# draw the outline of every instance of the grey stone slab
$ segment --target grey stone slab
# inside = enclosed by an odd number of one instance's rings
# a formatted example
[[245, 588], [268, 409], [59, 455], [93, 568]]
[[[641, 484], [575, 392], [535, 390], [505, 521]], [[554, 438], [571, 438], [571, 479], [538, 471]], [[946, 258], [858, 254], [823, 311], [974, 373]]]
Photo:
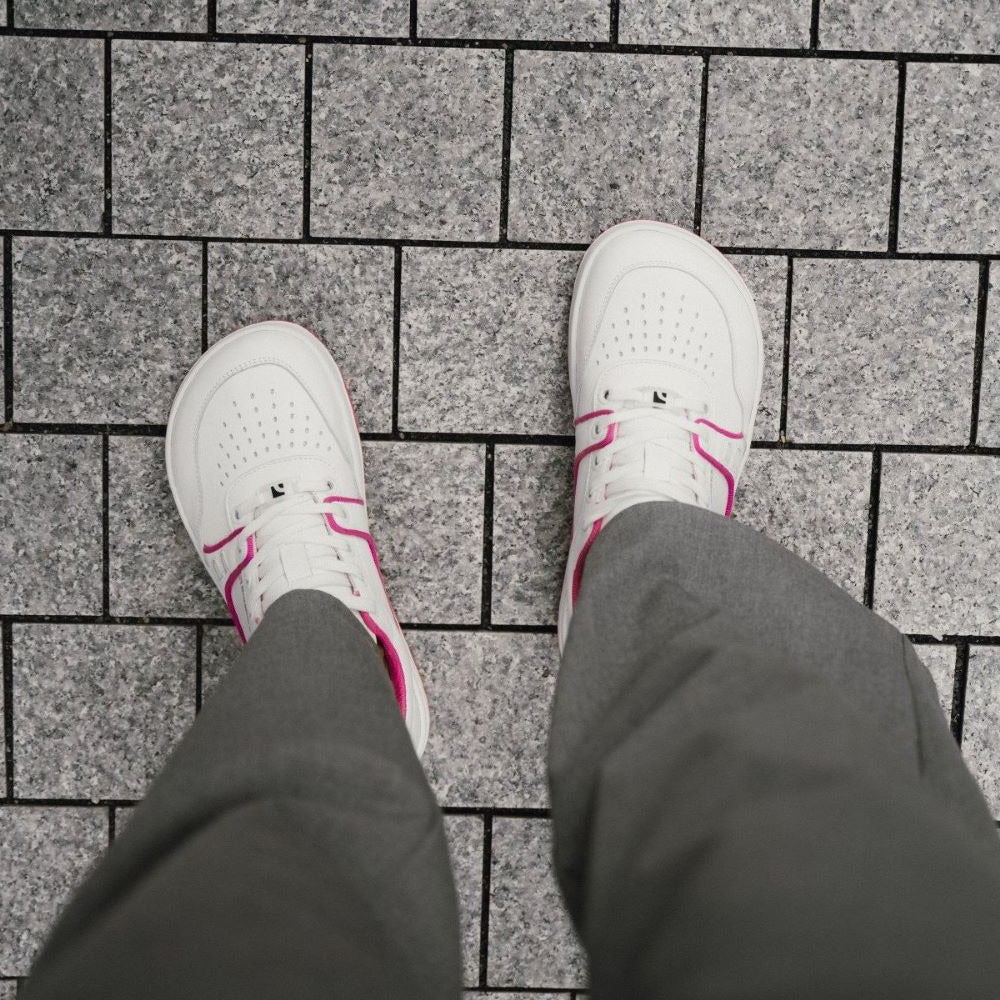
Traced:
[[99, 40], [10, 36], [0, 39], [0, 201], [0, 227], [92, 231], [101, 227], [104, 205], [103, 129], [104, 125], [103, 77], [103, 46]]
[[475, 997], [481, 1000], [559, 1000], [576, 995], [575, 993], [559, 992], [520, 992], [506, 990], [502, 992], [491, 992], [469, 991], [464, 995], [469, 998]]
[[587, 41], [608, 41], [610, 26], [609, 6], [606, 0], [549, 0], [545, 3], [526, 4], [517, 0], [489, 0], [483, 3], [470, 4], [457, 0], [420, 0], [418, 11], [418, 33], [425, 36], [444, 38], [465, 38], [542, 39]]
[[558, 649], [554, 635], [504, 633], [413, 631], [407, 637], [422, 676], [432, 708], [433, 722], [423, 761], [430, 782], [443, 806], [543, 807], [547, 805], [545, 754], [550, 710], [558, 662]]
[[222, 679], [234, 665], [245, 648], [239, 639], [234, 627], [227, 625], [203, 626], [202, 639], [202, 662], [201, 685], [202, 699], [208, 697]]
[[995, 818], [1000, 819], [1000, 650], [994, 647], [974, 647], [970, 651], [963, 720], [962, 751], [967, 764], [978, 782]]
[[424, 431], [526, 433], [571, 433], [573, 425], [567, 375], [566, 328], [572, 287], [581, 254], [562, 251], [416, 248], [403, 251], [399, 391], [399, 418], [401, 428]]
[[946, 719], [950, 724], [953, 696], [953, 688], [956, 665], [956, 647], [944, 644], [940, 645], [920, 644], [915, 647], [920, 659], [928, 669], [934, 681], [942, 711]]
[[219, 30], [225, 32], [268, 32], [327, 35], [406, 36], [409, 31], [409, 0], [298, 0], [218, 0], [217, 23]]
[[45, 935], [74, 888], [92, 864], [103, 852], [107, 843], [107, 812], [102, 808], [4, 805], [0, 810], [0, 974], [7, 976], [26, 976], [33, 957]]
[[495, 623], [532, 625], [555, 624], [572, 519], [572, 473], [573, 451], [568, 447], [520, 446], [496, 447], [494, 466], [494, 507], [492, 560], [492, 619]]
[[548, 820], [496, 818], [493, 825], [490, 906], [488, 985], [552, 988], [585, 986], [586, 982], [586, 965], [583, 953], [564, 908], [551, 865], [551, 828]]
[[884, 249], [887, 242], [897, 83], [896, 67], [885, 61], [724, 57], [710, 60], [703, 205], [703, 236], [718, 244], [843, 249]]
[[462, 957], [462, 977], [464, 986], [476, 986], [479, 980], [482, 897], [484, 854], [484, 822], [482, 816], [468, 815], [448, 815], [443, 818], [458, 898]]
[[0, 612], [10, 614], [100, 614], [102, 601], [101, 442], [97, 436], [0, 434], [0, 472], [5, 486], [0, 536]]
[[858, 600], [863, 597], [872, 458], [868, 453], [761, 449], [752, 449], [739, 485], [734, 505], [734, 517], [772, 538], [812, 564]]
[[875, 582], [875, 610], [907, 633], [997, 635], [1000, 617], [996, 599], [996, 567], [1000, 561], [1000, 513], [995, 502], [1000, 460], [989, 456], [886, 454], [883, 459]]
[[827, 49], [907, 51], [951, 53], [955, 52], [1000, 54], [1000, 2], [996, 0], [824, 0], [820, 10], [819, 35], [820, 47]]
[[198, 32], [207, 29], [207, 5], [201, 0], [14, 0], [15, 23], [19, 27], [73, 29]]
[[510, 174], [509, 234], [513, 239], [585, 242], [593, 239], [605, 228], [624, 219], [643, 217], [691, 226], [694, 212], [702, 65], [699, 58], [607, 53], [519, 51], [515, 59]]
[[[0, 317], [0, 335], [3, 335], [3, 339], [0, 343], [0, 371], [6, 372], [6, 354], [5, 350], [6, 336], [6, 317]], [[6, 378], [0, 378], [0, 414], [6, 414]], [[0, 302], [4, 301], [6, 293], [6, 284], [5, 275], [0, 267]]]
[[[0, 1000], [15, 1000], [17, 993], [17, 980], [7, 980], [0, 982]], [[0, 24], [3, 24], [2, 18]]]
[[619, 17], [619, 41], [627, 43], [791, 48], [808, 46], [810, 38], [811, 0], [748, 0], [735, 4], [720, 0], [621, 0]]
[[62, 422], [165, 423], [172, 398], [185, 373], [201, 352], [201, 249], [195, 244], [158, 240], [16, 239], [13, 246], [15, 356], [14, 360], [15, 419], [27, 421]]
[[224, 601], [201, 563], [176, 510], [166, 477], [163, 439], [142, 436], [132, 437], [112, 436], [109, 445], [109, 573], [111, 613], [117, 615], [154, 615], [226, 617]]
[[15, 791], [20, 796], [38, 798], [132, 798], [141, 796], [171, 747], [194, 716], [195, 668], [195, 633], [191, 627], [14, 624], [13, 655]]
[[779, 434], [787, 289], [787, 275], [788, 261], [785, 257], [741, 254], [728, 254], [728, 259], [741, 274], [753, 295], [762, 329], [764, 348], [764, 367], [761, 397], [753, 434], [755, 440], [777, 440]]
[[401, 622], [472, 623], [480, 621], [481, 608], [485, 451], [480, 445], [459, 444], [374, 442], [364, 445], [370, 522], [391, 598]]
[[991, 268], [987, 301], [988, 305], [978, 425], [978, 443], [995, 446], [1000, 445], [1000, 265], [993, 264]]
[[300, 236], [302, 221], [304, 50], [302, 46], [125, 40], [113, 44], [113, 209], [115, 230], [129, 232], [237, 236]]
[[498, 235], [502, 138], [504, 58], [499, 50], [325, 45], [315, 47], [313, 81], [311, 231], [326, 236], [493, 239]]
[[794, 269], [789, 375], [787, 434], [790, 439], [805, 442], [870, 442], [908, 444], [965, 444], [969, 440], [978, 283], [978, 264], [952, 261], [797, 260]]
[[962, 65], [915, 63], [908, 66], [900, 190], [899, 243], [900, 250], [988, 253], [1000, 253], [1000, 213], [996, 212], [1000, 196], [1000, 65]]
[[212, 342], [241, 326], [268, 319], [287, 319], [309, 328], [327, 345], [341, 369], [358, 412], [362, 431], [391, 431], [393, 336], [393, 252], [390, 248], [315, 245], [251, 244], [212, 244], [209, 250], [209, 338]]

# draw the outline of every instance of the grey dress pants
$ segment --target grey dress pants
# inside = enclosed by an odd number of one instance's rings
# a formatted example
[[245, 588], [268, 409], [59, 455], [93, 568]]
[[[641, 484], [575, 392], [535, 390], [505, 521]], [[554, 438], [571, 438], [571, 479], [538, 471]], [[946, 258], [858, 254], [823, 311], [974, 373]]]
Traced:
[[[550, 742], [550, 776], [557, 875], [589, 958], [594, 998], [828, 999], [986, 997], [1000, 995], [1000, 852], [996, 828], [944, 722], [930, 677], [906, 638], [802, 561], [750, 529], [687, 505], [657, 503], [638, 506], [613, 519], [591, 549], [558, 683]], [[281, 597], [169, 760], [125, 831], [70, 901], [38, 958], [26, 991], [29, 998], [309, 1000], [324, 997], [448, 1000], [461, 992], [456, 904], [439, 812], [411, 747], [376, 650], [354, 617], [328, 595], [303, 590]]]

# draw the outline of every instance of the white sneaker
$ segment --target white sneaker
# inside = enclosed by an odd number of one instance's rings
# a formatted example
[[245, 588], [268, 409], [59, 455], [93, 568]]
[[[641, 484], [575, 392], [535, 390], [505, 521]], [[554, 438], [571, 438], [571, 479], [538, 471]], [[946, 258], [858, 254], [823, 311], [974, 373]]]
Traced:
[[658, 222], [632, 221], [608, 229], [587, 249], [576, 277], [569, 323], [569, 373], [576, 428], [574, 521], [558, 619], [560, 649], [564, 646], [590, 546], [611, 517], [638, 503], [661, 499], [694, 504], [728, 517], [748, 451], [762, 383], [763, 347], [759, 322], [751, 294], [733, 266], [707, 242], [686, 230]]
[[222, 593], [241, 640], [246, 643], [272, 603], [291, 589], [315, 589], [331, 594], [354, 612], [382, 651], [389, 677], [417, 753], [422, 753], [428, 736], [429, 716], [425, 692], [387, 594], [368, 525], [361, 444], [351, 402], [339, 369], [317, 337], [293, 323], [268, 321], [235, 331], [208, 350], [186, 376], [171, 407], [166, 436], [167, 475], [183, 522], [206, 568]]

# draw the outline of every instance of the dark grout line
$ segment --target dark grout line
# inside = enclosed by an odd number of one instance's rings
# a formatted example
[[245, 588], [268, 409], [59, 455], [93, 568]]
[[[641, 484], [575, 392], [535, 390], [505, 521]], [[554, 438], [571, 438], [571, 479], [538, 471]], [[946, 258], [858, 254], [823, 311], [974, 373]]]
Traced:
[[207, 32], [211, 35], [215, 35], [217, 28], [217, 0], [207, 0], [206, 17]]
[[709, 85], [709, 69], [710, 57], [706, 56], [703, 61], [701, 86], [699, 125], [695, 189], [695, 200], [693, 218], [693, 232], [700, 234], [702, 227], [703, 197], [706, 143], [708, 95]]
[[195, 627], [195, 711], [196, 715], [200, 712], [202, 705], [202, 701], [203, 693], [202, 689], [203, 679], [203, 625], [199, 622]]
[[112, 131], [113, 127], [112, 114], [112, 38], [106, 38], [104, 45], [104, 203], [102, 226], [104, 234], [111, 234], [113, 226], [113, 164]]
[[15, 19], [14, 0], [6, 0], [6, 26], [10, 28], [15, 28]]
[[551, 810], [547, 808], [531, 807], [462, 806], [442, 806], [441, 811], [443, 815], [464, 816], [473, 815], [496, 818], [533, 819], [551, 819]]
[[201, 350], [203, 354], [208, 349], [209, 333], [209, 264], [208, 241], [202, 241], [201, 265], [202, 269], [201, 278]]
[[811, 14], [810, 19], [810, 41], [809, 46], [811, 51], [816, 52], [819, 48], [820, 7], [820, 0], [812, 0]]
[[983, 368], [990, 279], [990, 265], [984, 261], [979, 264], [979, 274], [972, 384], [970, 419], [970, 446], [977, 444]]
[[109, 555], [110, 549], [109, 540], [110, 536], [109, 513], [109, 436], [105, 434], [101, 436], [102, 448], [101, 454], [102, 472], [102, 612], [105, 617], [110, 616], [110, 576]]
[[409, 41], [416, 42], [418, 34], [418, 25], [419, 21], [418, 6], [418, 0], [409, 0]]
[[4, 738], [5, 768], [5, 793], [7, 798], [12, 800], [14, 796], [14, 759], [13, 736], [14, 725], [13, 706], [13, 663], [12, 622], [5, 620], [0, 625], [0, 645], [2, 645], [2, 671]]
[[494, 444], [488, 443], [485, 448], [483, 524], [481, 625], [486, 628], [492, 623], [492, 579], [494, 500], [494, 469], [495, 461]]
[[399, 370], [401, 335], [401, 292], [402, 270], [402, 248], [397, 246], [394, 251], [393, 296], [392, 362], [391, 381], [391, 432], [394, 437], [399, 435]]
[[902, 158], [903, 150], [906, 82], [907, 76], [907, 66], [905, 60], [898, 63], [898, 83], [892, 169], [890, 191], [888, 238], [888, 251], [895, 252], [898, 247], [898, 239]]
[[480, 925], [479, 984], [480, 988], [486, 988], [488, 981], [489, 912], [492, 860], [492, 842], [493, 820], [494, 814], [492, 810], [486, 810], [484, 814], [483, 858]]
[[103, 798], [98, 799], [63, 797], [39, 797], [13, 796], [4, 800], [3, 804], [8, 806], [45, 807], [73, 807], [86, 806], [95, 808], [120, 807], [134, 807], [141, 801], [137, 799]]
[[619, 0], [610, 0], [609, 9], [609, 41], [611, 45], [619, 45], [620, 6]]
[[14, 392], [13, 363], [13, 285], [12, 262], [12, 238], [8, 235], [3, 237], [2, 256], [3, 284], [3, 338], [4, 360], [3, 382], [4, 388], [4, 424], [13, 424], [13, 396]]
[[307, 239], [310, 234], [311, 188], [312, 107], [313, 103], [313, 43], [307, 42], [305, 46], [304, 79], [303, 155], [303, 187], [302, 236]]
[[116, 832], [116, 827], [115, 806], [108, 806], [108, 843], [109, 847], [114, 843]]
[[508, 237], [510, 165], [512, 134], [513, 90], [514, 82], [514, 49], [508, 48], [505, 53], [503, 112], [500, 190], [499, 242], [505, 245]]
[[963, 733], [965, 700], [966, 694], [970, 647], [968, 642], [958, 644], [956, 655], [956, 661], [954, 673], [950, 724], [953, 735], [957, 743], [961, 744]]
[[873, 607], [876, 560], [878, 536], [878, 527], [882, 458], [882, 452], [876, 448], [872, 456], [872, 462], [869, 515], [866, 550], [864, 586], [862, 603], [869, 608]]
[[783, 443], [787, 441], [787, 424], [790, 357], [791, 329], [793, 294], [793, 257], [787, 257], [787, 264], [782, 364], [781, 389], [779, 424], [779, 440]]
[[200, 625], [233, 625], [230, 617], [203, 617], [151, 615], [136, 616], [95, 614], [38, 614], [16, 613], [14, 614], [0, 614], [0, 622], [9, 622], [15, 624], [47, 624], [70, 625], [78, 624], [99, 625], [123, 625], [140, 627], [163, 626], [190, 627]]
[[507, 623], [441, 623], [419, 622], [402, 622], [401, 626], [407, 631], [432, 631], [474, 633], [490, 632], [495, 633], [556, 635], [557, 630], [556, 625], [525, 624]]

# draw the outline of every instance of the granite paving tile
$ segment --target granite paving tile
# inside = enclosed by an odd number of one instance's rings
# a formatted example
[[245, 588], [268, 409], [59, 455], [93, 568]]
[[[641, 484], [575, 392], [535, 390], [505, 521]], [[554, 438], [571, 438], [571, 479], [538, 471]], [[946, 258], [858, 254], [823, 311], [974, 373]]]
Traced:
[[311, 231], [326, 236], [463, 239], [495, 239], [498, 233], [502, 139], [504, 59], [501, 51], [452, 48], [321, 45], [314, 49], [311, 190]]
[[840, 249], [885, 249], [887, 239], [898, 71], [891, 63], [878, 61], [725, 57], [710, 60], [703, 205], [703, 236], [717, 244]]
[[956, 647], [944, 644], [940, 645], [919, 644], [915, 648], [920, 659], [928, 669], [934, 681], [942, 711], [946, 719], [950, 722], [952, 706], [954, 678], [956, 666]]
[[101, 443], [97, 436], [0, 434], [0, 470], [5, 486], [0, 533], [0, 612], [8, 614], [99, 614], [102, 602]]
[[1000, 65], [961, 65], [914, 63], [908, 66], [900, 191], [899, 248], [903, 250], [966, 253], [1000, 253], [1000, 213], [996, 212], [1000, 196]]
[[977, 780], [995, 818], [1000, 819], [1000, 650], [995, 647], [974, 647], [970, 651], [963, 720], [962, 749], [966, 762]]
[[905, 632], [936, 635], [952, 634], [993, 635], [1000, 633], [1000, 616], [996, 600], [996, 569], [1000, 556], [1000, 517], [995, 500], [1000, 460], [990, 456], [888, 454], [883, 457], [875, 583], [875, 609]]
[[32, 27], [65, 29], [199, 32], [207, 29], [207, 5], [201, 0], [84, 0], [14, 0], [15, 24], [19, 27]]
[[418, 33], [423, 36], [446, 38], [463, 38], [542, 39], [588, 41], [608, 41], [610, 21], [608, 3], [603, 0], [548, 0], [543, 4], [526, 4], [513, 0], [492, 0], [477, 4], [469, 4], [456, 0], [421, 0], [418, 10]]
[[139, 240], [61, 239], [17, 239], [13, 245], [15, 351], [14, 356], [15, 419], [29, 421], [62, 422], [165, 423], [173, 395], [183, 375], [199, 356], [201, 343], [201, 252], [197, 244]]
[[403, 251], [399, 389], [399, 416], [401, 428], [426, 431], [524, 433], [572, 433], [572, 414], [566, 370], [566, 329], [571, 291], [581, 254], [561, 251], [418, 248]]
[[561, 900], [551, 865], [551, 829], [548, 820], [496, 818], [493, 823], [490, 910], [488, 984], [498, 986], [565, 988], [584, 986], [586, 979], [585, 959]]
[[619, 16], [619, 40], [624, 43], [756, 47], [804, 48], [810, 43], [811, 0], [745, 0], [737, 5], [721, 0], [621, 0]]
[[409, 33], [409, 0], [311, 0], [217, 0], [217, 23], [219, 30], [225, 32], [268, 32], [301, 34], [367, 36], [405, 36]]
[[734, 501], [734, 517], [777, 541], [819, 569], [856, 599], [863, 597], [872, 458], [868, 453], [761, 449], [752, 449]]
[[284, 319], [301, 324], [316, 334], [331, 351], [346, 379], [363, 431], [384, 432], [392, 429], [393, 291], [393, 252], [390, 248], [315, 245], [250, 244], [213, 244], [209, 250], [209, 338], [212, 342], [241, 326], [269, 319]]
[[129, 232], [233, 236], [296, 237], [302, 233], [304, 54], [303, 46], [125, 40], [113, 44], [113, 209], [115, 230]]
[[166, 477], [163, 439], [143, 436], [129, 437], [111, 436], [109, 446], [109, 562], [110, 608], [112, 615], [142, 615], [227, 617], [224, 602], [201, 563], [177, 512]]
[[370, 521], [389, 591], [401, 622], [476, 623], [481, 615], [485, 449], [479, 445], [460, 444], [373, 442], [364, 445]]
[[694, 210], [702, 66], [699, 58], [650, 55], [519, 51], [515, 57], [510, 173], [509, 235], [512, 239], [587, 242], [613, 223], [632, 218], [649, 218], [691, 226]]
[[27, 976], [31, 961], [46, 933], [76, 885], [92, 864], [103, 852], [107, 843], [107, 812], [102, 808], [0, 805], [0, 976]]
[[244, 648], [237, 635], [235, 628], [229, 625], [209, 625], [202, 628], [202, 656], [201, 689], [202, 698], [207, 698], [237, 661]]
[[969, 438], [978, 287], [978, 264], [955, 261], [798, 260], [794, 267], [788, 398], [788, 438], [804, 442], [872, 442], [906, 444], [966, 444]]
[[492, 621], [499, 624], [550, 625], [556, 623], [559, 597], [567, 554], [572, 516], [572, 472], [573, 452], [570, 447], [525, 446], [498, 446], [495, 451], [492, 583]]
[[[6, 380], [1, 374], [6, 371], [6, 319], [0, 311], [0, 414], [6, 414]], [[6, 293], [6, 279], [1, 265], [0, 267], [0, 304], [4, 301]]]
[[[7, 980], [0, 982], [0, 1000], [15, 1000], [17, 993], [17, 980]], [[0, 24], [2, 24], [3, 20], [0, 20]]]
[[469, 991], [464, 995], [469, 998], [475, 997], [481, 1000], [559, 1000], [575, 994], [563, 992], [520, 992], [506, 990], [502, 992], [491, 992]]
[[462, 977], [464, 986], [476, 986], [479, 980], [483, 869], [484, 861], [484, 822], [482, 816], [468, 815], [446, 815], [443, 820], [458, 898], [462, 955]]
[[558, 664], [558, 650], [555, 636], [537, 634], [411, 631], [407, 637], [435, 712], [423, 763], [431, 784], [443, 806], [546, 807], [545, 754], [550, 710]]
[[982, 445], [1000, 446], [1000, 267], [994, 263], [991, 267], [987, 303], [987, 318], [984, 345], [984, 352], [977, 441]]
[[13, 628], [13, 659], [15, 794], [35, 798], [133, 798], [141, 796], [171, 747], [194, 717], [195, 636], [193, 627], [15, 624]]
[[0, 38], [0, 200], [0, 228], [95, 231], [100, 228], [104, 209], [103, 120], [103, 45], [98, 39], [9, 36]]
[[1000, 54], [1000, 0], [824, 0], [820, 10], [819, 35], [820, 46], [825, 49], [878, 50], [917, 52], [954, 52]]

